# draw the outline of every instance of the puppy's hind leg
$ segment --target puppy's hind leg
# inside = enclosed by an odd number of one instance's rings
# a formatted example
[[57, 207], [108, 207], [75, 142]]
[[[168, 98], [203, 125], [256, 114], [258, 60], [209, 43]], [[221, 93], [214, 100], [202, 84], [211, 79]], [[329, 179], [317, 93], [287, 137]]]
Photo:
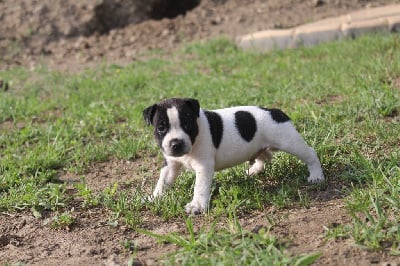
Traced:
[[324, 179], [324, 177], [319, 158], [313, 148], [309, 147], [302, 137], [297, 131], [292, 124], [286, 124], [281, 133], [282, 134], [279, 143], [276, 143], [274, 148], [294, 155], [298, 157], [302, 162], [306, 164], [310, 174], [308, 178], [308, 182], [315, 183], [322, 182]]
[[256, 175], [260, 173], [264, 170], [264, 162], [267, 161], [271, 161], [273, 155], [271, 151], [267, 148], [261, 150], [252, 158], [254, 158], [254, 162], [251, 166], [247, 171], [247, 174], [251, 176], [254, 175]]

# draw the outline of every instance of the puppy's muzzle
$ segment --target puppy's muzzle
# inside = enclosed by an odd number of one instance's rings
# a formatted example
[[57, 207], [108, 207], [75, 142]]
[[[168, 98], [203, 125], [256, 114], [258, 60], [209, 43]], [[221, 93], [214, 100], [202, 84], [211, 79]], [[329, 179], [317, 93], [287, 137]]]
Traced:
[[169, 144], [171, 154], [169, 155], [173, 156], [178, 157], [188, 153], [188, 148], [183, 139], [172, 139]]

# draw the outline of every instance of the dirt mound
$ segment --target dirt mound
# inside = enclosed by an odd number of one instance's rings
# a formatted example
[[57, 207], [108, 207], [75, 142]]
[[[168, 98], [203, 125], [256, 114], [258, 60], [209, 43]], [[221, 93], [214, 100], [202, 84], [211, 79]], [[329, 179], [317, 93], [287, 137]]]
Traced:
[[1, 69], [17, 65], [35, 66], [40, 59], [51, 66], [66, 69], [75, 69], [84, 63], [97, 62], [105, 59], [114, 63], [126, 63], [135, 59], [141, 52], [152, 49], [170, 50], [185, 42], [223, 35], [232, 39], [239, 35], [258, 30], [289, 27], [322, 18], [346, 13], [356, 9], [395, 2], [388, 0], [327, 0], [317, 1], [271, 0], [267, 1], [257, 0], [190, 0], [185, 1], [175, 0], [105, 0], [97, 1], [85, 0], [79, 1], [45, 0], [39, 1], [8, 0], [0, 2], [2, 13], [0, 17], [0, 59], [3, 63]]
[[198, 0], [187, 1], [165, 0], [151, 0], [147, 1], [135, 0], [104, 0], [94, 2], [90, 0], [74, 1], [58, 1], [45, 0], [41, 1], [17, 1], [12, 5], [6, 3], [0, 2], [3, 7], [4, 12], [0, 19], [3, 25], [0, 29], [0, 35], [2, 39], [21, 40], [28, 41], [32, 39], [43, 38], [46, 42], [56, 41], [62, 38], [81, 36], [89, 36], [96, 33], [107, 34], [110, 30], [115, 29], [122, 28], [128, 25], [139, 23], [146, 20], [152, 19], [173, 18], [193, 8], [198, 4]]

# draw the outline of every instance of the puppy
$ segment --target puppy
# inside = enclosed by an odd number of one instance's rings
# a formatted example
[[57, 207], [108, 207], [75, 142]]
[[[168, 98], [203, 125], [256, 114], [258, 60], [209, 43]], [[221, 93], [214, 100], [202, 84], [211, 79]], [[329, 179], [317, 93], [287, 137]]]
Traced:
[[307, 165], [310, 174], [308, 181], [314, 183], [323, 181], [324, 177], [319, 160], [314, 150], [308, 146], [291, 122], [288, 116], [279, 109], [270, 109], [253, 106], [241, 106], [209, 111], [201, 109], [197, 100], [186, 98], [170, 98], [146, 108], [143, 112], [144, 119], [148, 125], [153, 125], [155, 138], [165, 158], [165, 163], [161, 170], [160, 176], [151, 198], [160, 197], [165, 190], [173, 184], [183, 167], [195, 171], [196, 175], [193, 199], [186, 206], [186, 213], [191, 214], [199, 214], [207, 210], [209, 203], [211, 186], [214, 172], [231, 167], [246, 161], [254, 161], [246, 173], [250, 175], [256, 175], [264, 170], [264, 161], [271, 160], [273, 151], [284, 151], [296, 156]]

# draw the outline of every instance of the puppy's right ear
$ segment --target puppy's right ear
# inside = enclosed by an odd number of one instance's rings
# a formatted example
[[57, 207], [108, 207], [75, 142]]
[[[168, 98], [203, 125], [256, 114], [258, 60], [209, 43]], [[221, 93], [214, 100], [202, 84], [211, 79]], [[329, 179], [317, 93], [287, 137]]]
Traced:
[[143, 117], [148, 126], [149, 125], [153, 124], [153, 118], [155, 114], [157, 108], [157, 104], [154, 104], [154, 105], [147, 107], [143, 112]]
[[196, 113], [197, 117], [199, 117], [200, 105], [198, 101], [198, 100], [190, 98], [186, 98], [184, 99], [186, 103], [190, 106], [195, 113]]

